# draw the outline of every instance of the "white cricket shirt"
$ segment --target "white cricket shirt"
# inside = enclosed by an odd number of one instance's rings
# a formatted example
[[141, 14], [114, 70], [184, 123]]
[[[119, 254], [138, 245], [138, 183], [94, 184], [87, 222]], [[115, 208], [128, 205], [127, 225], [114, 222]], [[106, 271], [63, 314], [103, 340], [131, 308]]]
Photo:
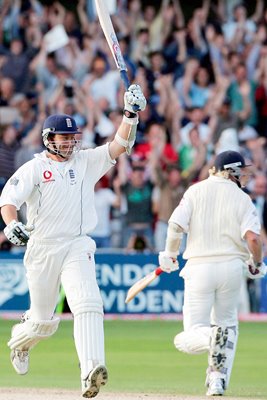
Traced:
[[215, 176], [210, 176], [209, 178], [193, 185], [186, 191], [183, 198], [178, 206], [174, 211], [169, 220], [181, 226], [188, 233], [187, 238], [187, 244], [183, 257], [189, 260], [189, 263], [201, 262], [213, 262], [240, 258], [244, 261], [248, 259], [249, 254], [244, 236], [247, 231], [252, 231], [260, 235], [260, 223], [256, 209], [249, 196], [239, 188], [235, 183], [230, 180]]
[[56, 239], [71, 238], [83, 235], [87, 235], [96, 227], [97, 217], [94, 204], [94, 184], [117, 162], [109, 157], [108, 143], [93, 149], [81, 150], [64, 163], [56, 162], [46, 156], [46, 151], [35, 155], [34, 159], [21, 166], [7, 182], [0, 198], [0, 207], [9, 204], [13, 205], [19, 210], [22, 204], [26, 201], [27, 209], [27, 224], [35, 226], [30, 238], [41, 239]]

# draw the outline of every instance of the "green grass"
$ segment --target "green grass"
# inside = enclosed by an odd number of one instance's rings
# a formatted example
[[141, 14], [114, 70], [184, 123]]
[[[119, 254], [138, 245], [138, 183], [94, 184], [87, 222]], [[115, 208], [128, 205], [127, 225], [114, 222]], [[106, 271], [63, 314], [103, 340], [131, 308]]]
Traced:
[[[173, 336], [182, 329], [181, 322], [167, 321], [118, 321], [105, 321], [106, 351], [106, 359], [110, 377], [108, 385], [104, 390], [109, 391], [201, 395], [205, 393], [204, 385], [207, 362], [207, 355], [191, 356], [178, 352], [173, 345]], [[0, 329], [1, 387], [61, 387], [80, 390], [78, 362], [72, 336], [72, 321], [62, 321], [58, 331], [53, 337], [40, 343], [31, 353], [31, 361], [30, 372], [25, 376], [18, 376], [13, 369], [9, 360], [9, 350], [6, 344], [9, 338], [11, 326], [15, 322], [0, 320]], [[250, 397], [254, 399], [267, 399], [267, 381], [264, 377], [266, 369], [267, 351], [267, 323], [249, 323], [241, 322], [238, 347], [229, 390], [227, 392], [228, 396]]]

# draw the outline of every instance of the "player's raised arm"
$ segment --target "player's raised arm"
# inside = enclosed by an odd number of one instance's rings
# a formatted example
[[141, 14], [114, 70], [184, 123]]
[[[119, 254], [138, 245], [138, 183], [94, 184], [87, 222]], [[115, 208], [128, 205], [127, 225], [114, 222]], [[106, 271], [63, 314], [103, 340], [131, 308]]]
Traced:
[[109, 148], [110, 155], [112, 159], [116, 159], [119, 155], [126, 151], [127, 154], [130, 154], [135, 141], [138, 121], [138, 112], [144, 110], [146, 106], [146, 100], [140, 86], [136, 84], [132, 84], [124, 94], [124, 108], [122, 122], [115, 136], [114, 140], [110, 143]]

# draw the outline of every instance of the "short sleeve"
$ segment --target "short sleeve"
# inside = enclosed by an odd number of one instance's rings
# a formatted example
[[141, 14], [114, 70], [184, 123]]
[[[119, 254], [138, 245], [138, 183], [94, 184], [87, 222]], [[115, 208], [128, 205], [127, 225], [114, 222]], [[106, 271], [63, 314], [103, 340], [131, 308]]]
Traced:
[[188, 232], [191, 217], [193, 208], [192, 202], [190, 199], [190, 190], [187, 190], [184, 194], [184, 195], [179, 204], [175, 209], [172, 214], [169, 220], [169, 222], [173, 222], [177, 224], [182, 227], [185, 232]]
[[250, 200], [250, 204], [247, 211], [243, 217], [242, 221], [241, 222], [241, 236], [243, 239], [247, 231], [251, 231], [257, 234], [260, 234], [261, 228], [260, 220], [257, 212], [256, 208], [252, 202]]

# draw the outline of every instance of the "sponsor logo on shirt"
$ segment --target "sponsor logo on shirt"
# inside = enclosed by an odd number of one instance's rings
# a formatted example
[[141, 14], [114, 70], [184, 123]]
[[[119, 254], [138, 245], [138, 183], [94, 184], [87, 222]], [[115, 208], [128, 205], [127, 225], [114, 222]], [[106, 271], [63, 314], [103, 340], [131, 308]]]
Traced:
[[72, 185], [76, 184], [76, 179], [74, 171], [71, 169], [69, 171], [70, 180], [70, 184]]
[[43, 172], [43, 176], [44, 178], [43, 183], [46, 183], [55, 181], [56, 180], [51, 177], [53, 176], [51, 171], [46, 170]]

